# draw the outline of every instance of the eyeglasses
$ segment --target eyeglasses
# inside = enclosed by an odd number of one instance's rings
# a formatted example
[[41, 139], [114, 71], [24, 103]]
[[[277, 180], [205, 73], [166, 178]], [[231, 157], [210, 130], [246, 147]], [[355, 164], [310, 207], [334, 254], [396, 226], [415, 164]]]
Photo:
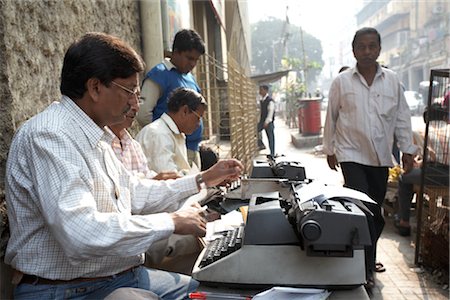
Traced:
[[203, 117], [199, 115], [196, 111], [192, 110], [191, 111], [192, 113], [197, 116], [199, 120]]
[[137, 97], [138, 101], [141, 102], [142, 100], [142, 98], [140, 96], [140, 89], [139, 87], [135, 87], [133, 90], [129, 89], [124, 86], [113, 81], [111, 81], [112, 84], [120, 88], [128, 93], [128, 97]]

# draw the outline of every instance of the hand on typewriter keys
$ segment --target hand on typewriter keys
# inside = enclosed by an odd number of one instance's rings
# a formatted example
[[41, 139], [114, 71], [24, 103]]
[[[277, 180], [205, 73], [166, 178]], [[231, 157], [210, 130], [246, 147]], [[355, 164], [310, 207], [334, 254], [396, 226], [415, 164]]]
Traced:
[[210, 208], [206, 206], [202, 206], [197, 202], [195, 202], [191, 204], [191, 207], [193, 207], [199, 210], [204, 218], [205, 218], [207, 222], [211, 222], [221, 218], [221, 214], [213, 210], [209, 209]]
[[210, 168], [202, 173], [203, 180], [207, 187], [211, 187], [216, 186], [224, 182], [229, 182], [238, 179], [241, 173], [244, 168], [241, 162], [235, 159], [226, 159], [224, 160], [220, 160]]
[[175, 225], [174, 234], [187, 235], [191, 234], [197, 236], [206, 236], [206, 219], [204, 216], [204, 208], [188, 207], [170, 214]]

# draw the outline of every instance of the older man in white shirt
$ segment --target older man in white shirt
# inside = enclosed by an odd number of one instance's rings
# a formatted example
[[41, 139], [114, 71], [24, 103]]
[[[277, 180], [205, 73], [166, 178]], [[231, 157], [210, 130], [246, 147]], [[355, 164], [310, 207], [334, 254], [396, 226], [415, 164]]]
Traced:
[[197, 168], [200, 166], [191, 166], [188, 161], [186, 143], [186, 134], [190, 134], [196, 130], [200, 124], [200, 121], [206, 108], [207, 104], [203, 96], [194, 90], [186, 88], [177, 88], [168, 99], [168, 112], [163, 114], [161, 118], [147, 125], [137, 134], [136, 139], [141, 145], [147, 159], [149, 168], [157, 172], [170, 171], [176, 171], [182, 174], [187, 174], [192, 167]]
[[[174, 90], [170, 96], [167, 104], [168, 108], [168, 112], [163, 114], [160, 118], [144, 127], [135, 138], [141, 145], [144, 153], [147, 159], [149, 168], [159, 173], [164, 172], [176, 172], [181, 176], [192, 172], [191, 168], [194, 173], [200, 172], [198, 166], [191, 166], [188, 161], [186, 142], [185, 134], [190, 134], [196, 130], [200, 124], [201, 118], [207, 106], [205, 99], [200, 93], [188, 88], [181, 87]], [[203, 248], [203, 241], [192, 235], [183, 236], [179, 235], [172, 235], [165, 247], [165, 258], [160, 256], [161, 252], [159, 247], [149, 249], [147, 252], [149, 256], [155, 258], [152, 262], [151, 266], [156, 268], [190, 274], [193, 265], [197, 256]]]
[[392, 71], [382, 67], [376, 62], [381, 50], [381, 39], [379, 33], [373, 28], [362, 28], [356, 32], [352, 45], [354, 55], [357, 61], [356, 66], [341, 73], [332, 83], [329, 94], [329, 101], [324, 131], [323, 150], [327, 155], [327, 161], [330, 168], [335, 170], [340, 165], [345, 181], [345, 186], [364, 192], [378, 203], [374, 205], [366, 204], [373, 215], [368, 217], [371, 230], [372, 245], [366, 249], [367, 278], [367, 287], [374, 287], [373, 271], [380, 272], [385, 270], [381, 263], [376, 263], [376, 244], [384, 226], [384, 220], [380, 210], [387, 190], [388, 168], [392, 166], [391, 151], [395, 134], [403, 155], [402, 159], [405, 172], [409, 172], [413, 164], [413, 154], [417, 151], [417, 147], [413, 145], [410, 112], [403, 94], [403, 90], [397, 75]]

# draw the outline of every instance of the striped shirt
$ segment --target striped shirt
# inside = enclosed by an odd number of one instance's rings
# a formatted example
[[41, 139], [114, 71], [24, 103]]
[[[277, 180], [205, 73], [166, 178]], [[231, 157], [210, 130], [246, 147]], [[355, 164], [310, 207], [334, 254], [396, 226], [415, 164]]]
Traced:
[[379, 67], [371, 86], [368, 86], [364, 78], [355, 67], [339, 74], [332, 83], [329, 93], [329, 102], [324, 129], [323, 144], [323, 152], [328, 155], [336, 155], [338, 162], [355, 162], [363, 165], [389, 167], [393, 166], [391, 155], [394, 136], [396, 135], [400, 150], [404, 153], [416, 154], [418, 147], [413, 144], [410, 111], [400, 83], [395, 73], [390, 70]]
[[5, 256], [5, 262], [21, 272], [50, 279], [68, 280], [80, 277], [95, 277], [113, 275], [143, 262], [143, 254], [153, 242], [166, 238], [173, 233], [174, 225], [170, 215], [162, 212], [176, 209], [182, 204], [182, 200], [198, 191], [194, 176], [187, 176], [177, 180], [161, 181], [142, 179], [132, 176], [117, 159], [111, 147], [112, 136], [95, 124], [91, 118], [70, 99], [63, 96], [60, 102], [54, 102], [44, 111], [35, 116], [20, 127], [12, 141], [6, 168], [6, 185], [5, 190], [11, 234]]

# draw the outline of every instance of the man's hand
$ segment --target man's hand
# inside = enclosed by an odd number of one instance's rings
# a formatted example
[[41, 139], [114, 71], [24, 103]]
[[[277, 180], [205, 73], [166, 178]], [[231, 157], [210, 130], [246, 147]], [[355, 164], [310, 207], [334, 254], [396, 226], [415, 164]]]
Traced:
[[180, 210], [170, 214], [174, 223], [175, 227], [174, 233], [177, 234], [184, 235], [205, 236], [206, 234], [206, 219], [204, 216], [204, 211], [202, 208], [192, 207], [187, 207], [187, 208]]
[[180, 178], [179, 174], [176, 172], [160, 172], [155, 176], [151, 179], [158, 180], [162, 180], [175, 179]]
[[225, 181], [230, 181], [237, 180], [241, 174], [244, 167], [241, 162], [235, 159], [227, 159], [225, 160], [220, 160], [210, 168], [202, 173], [202, 177], [205, 184], [209, 187], [217, 186]]
[[263, 128], [266, 129], [268, 128], [269, 123], [264, 123]]
[[327, 158], [327, 162], [330, 169], [337, 171], [337, 167], [339, 167], [339, 164], [335, 155], [328, 155]]
[[402, 157], [402, 161], [404, 173], [408, 173], [409, 172], [413, 169], [414, 163], [414, 159], [413, 155], [405, 153], [403, 153]]

